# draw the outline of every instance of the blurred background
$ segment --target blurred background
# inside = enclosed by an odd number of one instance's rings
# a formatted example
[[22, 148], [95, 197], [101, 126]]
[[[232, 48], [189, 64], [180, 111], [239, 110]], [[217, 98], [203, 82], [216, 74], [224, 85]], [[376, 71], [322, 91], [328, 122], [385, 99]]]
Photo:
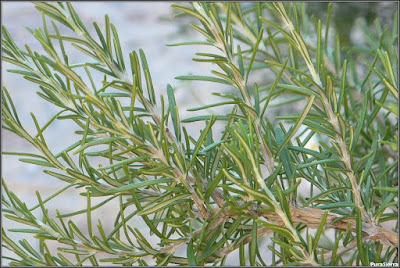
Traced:
[[[166, 95], [166, 84], [171, 84], [175, 90], [177, 104], [179, 108], [181, 119], [197, 114], [193, 112], [186, 112], [189, 108], [221, 100], [210, 93], [215, 92], [223, 92], [231, 90], [213, 83], [211, 89], [208, 83], [178, 81], [173, 77], [186, 74], [210, 75], [211, 66], [206, 63], [195, 63], [191, 60], [197, 51], [208, 52], [208, 48], [196, 46], [167, 47], [165, 44], [191, 40], [204, 40], [200, 35], [189, 27], [190, 20], [183, 18], [174, 18], [174, 11], [169, 2], [117, 2], [73, 2], [74, 7], [90, 31], [94, 32], [94, 28], [90, 26], [93, 21], [97, 22], [101, 29], [104, 25], [104, 14], [108, 14], [112, 23], [116, 26], [125, 53], [142, 48], [146, 54], [156, 93]], [[30, 208], [37, 203], [36, 189], [44, 199], [66, 185], [55, 178], [42, 173], [43, 169], [37, 166], [19, 162], [17, 157], [2, 154], [2, 176], [10, 189], [16, 193]], [[7, 69], [16, 67], [2, 62], [1, 70], [2, 76], [2, 85], [8, 89], [13, 99], [22, 123], [31, 134], [36, 134], [36, 129], [29, 113], [33, 113], [41, 125], [45, 124], [59, 109], [51, 105], [36, 94], [39, 88], [18, 75], [6, 72]], [[342, 33], [341, 41], [344, 46], [359, 42], [360, 31], [355, 24], [355, 20], [361, 20], [363, 25], [370, 25], [378, 16], [382, 24], [391, 23], [393, 10], [397, 10], [397, 6], [391, 2], [368, 3], [335, 3], [332, 26]], [[32, 50], [42, 51], [40, 43], [24, 28], [24, 24], [30, 28], [42, 27], [41, 13], [30, 2], [2, 2], [2, 23], [20, 47], [28, 43]], [[50, 149], [57, 153], [77, 140], [78, 136], [74, 134], [74, 125], [67, 121], [61, 121], [53, 124], [44, 134]], [[62, 213], [66, 213], [86, 208], [86, 199], [77, 194], [78, 190], [72, 188], [63, 193], [61, 198], [55, 198], [63, 202], [48, 202], [47, 207], [51, 215], [55, 215], [56, 208]], [[2, 151], [25, 152], [37, 152], [30, 144], [8, 131], [2, 130], [1, 135]], [[307, 12], [325, 21], [327, 3], [312, 2], [308, 7]], [[109, 215], [111, 220], [115, 214], [114, 204], [110, 203], [93, 216], [93, 223], [97, 222], [96, 217], [104, 219], [104, 215]], [[188, 129], [193, 136], [197, 136], [204, 123], [192, 123]], [[79, 61], [81, 56], [77, 50], [69, 49], [68, 53], [73, 61]], [[78, 216], [73, 219], [77, 225], [86, 227], [86, 216]], [[2, 218], [3, 229], [18, 227], [15, 223]], [[102, 221], [106, 232], [112, 229], [113, 221]], [[9, 232], [8, 235], [16, 241], [27, 237]], [[3, 254], [13, 256], [13, 254], [3, 250]], [[221, 109], [214, 109], [210, 112], [219, 113]], [[27, 238], [35, 247], [35, 240]], [[41, 215], [39, 210], [35, 210], [36, 215]], [[237, 264], [233, 260], [228, 264]], [[8, 263], [3, 260], [3, 265]]]

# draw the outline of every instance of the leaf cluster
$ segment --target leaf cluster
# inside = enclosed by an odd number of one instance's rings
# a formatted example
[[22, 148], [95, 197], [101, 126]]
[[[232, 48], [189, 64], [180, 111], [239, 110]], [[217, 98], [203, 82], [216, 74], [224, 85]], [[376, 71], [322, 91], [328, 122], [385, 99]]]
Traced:
[[[30, 133], [23, 125], [7, 89], [2, 88], [2, 127], [31, 143], [38, 153], [2, 152], [20, 156], [20, 161], [45, 167], [45, 173], [65, 182], [67, 186], [44, 200], [37, 191], [38, 205], [31, 207], [21, 201], [3, 181], [2, 213], [8, 219], [27, 225], [29, 229], [2, 229], [3, 246], [17, 254], [19, 258], [7, 257], [12, 265], [98, 265], [102, 262], [123, 265], [148, 265], [149, 256], [159, 265], [225, 265], [232, 251], [239, 250], [239, 265], [369, 265], [370, 261], [379, 262], [397, 262], [398, 194], [398, 123], [398, 100], [397, 23], [390, 30], [375, 22], [376, 30], [363, 29], [367, 40], [364, 47], [352, 47], [343, 60], [339, 32], [330, 43], [332, 3], [328, 5], [327, 21], [311, 20], [305, 10], [307, 3], [211, 3], [203, 2], [171, 6], [179, 11], [178, 16], [191, 16], [197, 22], [189, 25], [205, 39], [168, 45], [200, 45], [214, 48], [217, 54], [198, 52], [194, 61], [212, 63], [214, 67], [209, 76], [181, 75], [176, 79], [220, 83], [230, 88], [232, 93], [214, 93], [222, 101], [189, 109], [200, 112], [219, 105], [226, 108], [226, 113], [181, 118], [172, 85], [167, 85], [166, 96], [156, 96], [148, 63], [143, 49], [123, 54], [116, 28], [105, 15], [105, 29], [93, 21], [93, 35], [70, 3], [34, 2], [43, 17], [43, 28], [28, 29], [42, 46], [45, 52], [34, 51], [27, 45], [21, 49], [4, 26], [2, 30], [2, 60], [19, 68], [8, 70], [39, 86], [39, 95], [60, 110], [42, 126], [32, 113], [37, 133]], [[59, 152], [50, 151], [43, 133], [54, 121], [74, 121], [80, 140]], [[51, 217], [45, 205], [71, 187], [81, 189], [80, 194], [88, 200], [86, 209]], [[113, 200], [119, 203], [112, 231], [106, 233], [101, 220], [94, 227], [91, 213]], [[40, 242], [38, 251], [24, 239], [18, 244], [7, 237], [7, 232], [31, 233]], [[70, 60], [66, 43], [91, 60], [72, 64]], [[301, 107], [296, 114], [275, 116], [271, 109], [293, 106]], [[189, 135], [187, 128], [197, 120], [205, 123], [197, 139]], [[71, 218], [81, 213], [87, 216], [87, 231], [77, 225]], [[155, 243], [134, 222], [141, 217]], [[223, 133], [213, 133], [216, 120], [224, 123]], [[52, 253], [47, 244], [52, 240], [58, 243], [57, 254]], [[262, 242], [266, 242], [273, 259], [266, 259]], [[104, 158], [109, 163], [95, 166], [94, 159]], [[301, 184], [307, 185], [309, 197], [302, 196]], [[58, 25], [66, 26], [73, 34], [63, 34]], [[313, 138], [318, 140], [316, 148], [306, 147]], [[381, 223], [392, 222], [393, 228], [383, 229]], [[41, 220], [31, 212], [37, 209], [43, 213]], [[98, 205], [92, 205], [92, 199], [102, 199]], [[100, 81], [94, 79], [99, 73], [104, 78]], [[331, 238], [327, 237], [329, 230], [334, 230]]]

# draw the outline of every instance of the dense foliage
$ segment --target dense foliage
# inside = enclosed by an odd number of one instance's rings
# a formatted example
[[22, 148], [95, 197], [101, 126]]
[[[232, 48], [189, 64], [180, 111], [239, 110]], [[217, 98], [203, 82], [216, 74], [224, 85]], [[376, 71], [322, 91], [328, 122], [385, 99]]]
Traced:
[[[3, 179], [2, 211], [4, 217], [23, 224], [27, 228], [2, 230], [2, 246], [14, 252], [16, 257], [2, 256], [12, 265], [97, 265], [101, 262], [125, 265], [204, 265], [208, 263], [224, 265], [234, 251], [239, 253], [229, 262], [244, 265], [368, 265], [372, 262], [397, 262], [398, 230], [398, 110], [397, 13], [391, 15], [394, 19], [392, 25], [382, 27], [378, 17], [373, 26], [364, 26], [363, 42], [341, 46], [341, 36], [331, 25], [333, 5], [328, 3], [324, 22], [308, 14], [305, 3], [237, 3], [225, 2], [172, 5], [178, 16], [190, 17], [191, 27], [203, 35], [203, 39], [170, 45], [197, 45], [213, 49], [214, 53], [199, 52], [193, 61], [213, 63], [210, 76], [178, 74], [177, 79], [213, 82], [228, 86], [231, 93], [214, 92], [222, 101], [191, 108], [204, 114], [181, 119], [173, 88], [168, 84], [165, 96], [156, 96], [145, 53], [140, 49], [123, 56], [116, 28], [106, 15], [103, 31], [94, 21], [93, 30], [83, 23], [71, 3], [35, 2], [35, 7], [43, 14], [43, 28], [29, 29], [42, 46], [43, 52], [34, 51], [28, 46], [18, 47], [4, 26], [2, 34], [2, 60], [19, 67], [8, 70], [40, 86], [39, 96], [60, 109], [47, 124], [41, 125], [32, 113], [38, 132], [30, 134], [19, 121], [18, 112], [6, 88], [2, 88], [2, 127], [31, 143], [38, 153], [2, 152], [21, 156], [21, 161], [46, 167], [44, 172], [65, 182], [67, 186], [44, 200], [37, 190], [38, 205], [26, 204], [7, 187], [7, 178]], [[48, 126], [59, 120], [74, 121], [81, 139], [60, 152], [51, 152], [42, 133]], [[46, 208], [46, 203], [70, 187], [76, 187], [87, 200], [87, 209], [68, 214], [58, 210], [55, 218]], [[105, 233], [101, 220], [95, 226], [90, 214], [114, 199], [120, 201], [113, 231]], [[40, 242], [37, 250], [25, 240], [16, 242], [8, 237], [7, 232], [31, 233]], [[69, 62], [67, 43], [82, 53], [84, 62]], [[195, 138], [186, 131], [192, 122], [204, 121], [204, 127]], [[73, 218], [79, 214], [87, 214], [87, 228], [74, 223]], [[210, 114], [206, 109], [223, 105], [228, 111], [223, 114]], [[224, 125], [222, 133], [214, 133], [216, 121]], [[148, 232], [137, 226], [137, 217], [145, 222]], [[306, 144], [316, 136], [318, 145], [310, 149]], [[99, 158], [107, 159], [107, 165], [95, 165], [93, 161]], [[42, 210], [43, 218], [34, 217], [33, 210]], [[56, 250], [50, 249], [48, 243], [52, 240], [57, 242]], [[61, 24], [74, 32], [59, 31]], [[306, 185], [307, 193], [298, 190], [300, 184]], [[97, 198], [103, 201], [93, 206], [91, 201]], [[97, 81], [98, 72], [105, 78]], [[283, 112], [289, 106], [291, 114]]]

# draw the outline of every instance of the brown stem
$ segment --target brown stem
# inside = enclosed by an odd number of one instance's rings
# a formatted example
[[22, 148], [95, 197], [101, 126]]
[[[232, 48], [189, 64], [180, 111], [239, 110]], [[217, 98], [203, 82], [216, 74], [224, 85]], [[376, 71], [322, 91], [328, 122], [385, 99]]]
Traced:
[[[320, 225], [325, 212], [324, 210], [317, 208], [306, 207], [308, 208], [295, 207], [290, 210], [292, 220], [294, 224], [303, 223], [310, 228], [318, 228]], [[398, 233], [386, 229], [378, 225], [372, 224], [364, 223], [363, 228], [363, 232], [369, 239], [380, 242], [382, 244], [390, 246], [398, 247]], [[356, 233], [356, 220], [353, 218], [340, 219], [341, 216], [329, 213], [326, 220], [325, 227], [327, 228], [331, 228], [342, 231], [347, 231], [348, 224], [350, 223], [350, 230]], [[254, 217], [264, 217], [268, 219], [268, 221], [280, 225], [284, 225], [284, 223], [280, 216], [275, 212], [263, 212], [253, 210], [249, 210], [248, 213]], [[208, 233], [216, 228], [224, 221], [230, 218], [236, 218], [239, 216], [232, 214], [225, 210], [218, 219], [208, 230]], [[201, 230], [194, 232], [194, 236], [200, 235]], [[218, 208], [215, 213], [218, 214]], [[264, 206], [261, 206], [262, 209]]]
[[[324, 215], [324, 210], [316, 208], [291, 208], [291, 216], [294, 223], [304, 223], [310, 228], [318, 228]], [[388, 230], [387, 230], [380, 226], [369, 227], [367, 226], [363, 226], [363, 241], [369, 239], [380, 242], [382, 244], [390, 246], [398, 247], [398, 233]], [[354, 218], [337, 220], [340, 217], [329, 213], [325, 225], [327, 228], [331, 228], [342, 231], [347, 231], [348, 222], [351, 224], [350, 230], [356, 233], [356, 222]], [[274, 212], [263, 212], [259, 213], [254, 211], [249, 211], [253, 216], [266, 217], [268, 220], [280, 225], [284, 225], [284, 224], [279, 215]], [[230, 218], [237, 218], [237, 215], [231, 215], [225, 210], [220, 217], [208, 230], [209, 232], [217, 228], [223, 222]], [[238, 245], [225, 247], [216, 252], [216, 255], [221, 257], [225, 256], [240, 247], [239, 243]], [[353, 241], [346, 246], [346, 247], [340, 247], [336, 254], [340, 255], [352, 249], [358, 245]], [[266, 227], [262, 227], [257, 230], [257, 238], [272, 231]], [[253, 236], [249, 235], [243, 241], [244, 244], [251, 242]], [[327, 251], [324, 255], [326, 259], [330, 259], [332, 256], [332, 252]], [[200, 234], [203, 230], [199, 230], [193, 233], [195, 237]]]
[[346, 173], [352, 186], [352, 190], [356, 206], [360, 209], [362, 217], [365, 222], [371, 222], [371, 219], [369, 218], [364, 206], [361, 198], [360, 189], [355, 177], [354, 172], [352, 169], [350, 157], [349, 153], [344, 140], [340, 135], [341, 132], [337, 116], [335, 115], [329, 102], [326, 96], [323, 92], [320, 92], [322, 99], [323, 103], [325, 104], [326, 110], [328, 114], [330, 122], [336, 132], [336, 141], [338, 142], [342, 155], [342, 159], [347, 169], [351, 171], [347, 172]]
[[[363, 233], [370, 239], [381, 243], [390, 246], [398, 247], [398, 233], [388, 230], [387, 230], [380, 226], [374, 224], [364, 223], [363, 228]], [[291, 212], [291, 216], [294, 223], [302, 223], [306, 224], [310, 228], [318, 228], [324, 215], [324, 210], [316, 208], [292, 208], [290, 212]], [[356, 232], [356, 221], [354, 218], [344, 219], [339, 220], [340, 216], [332, 214], [328, 214], [327, 219], [325, 225], [328, 228], [332, 228], [337, 230], [346, 231], [348, 223], [352, 224], [351, 225], [351, 231]], [[269, 221], [273, 221], [278, 224], [283, 224], [279, 216], [274, 212], [266, 212], [262, 213], [259, 213], [259, 216], [265, 216]]]

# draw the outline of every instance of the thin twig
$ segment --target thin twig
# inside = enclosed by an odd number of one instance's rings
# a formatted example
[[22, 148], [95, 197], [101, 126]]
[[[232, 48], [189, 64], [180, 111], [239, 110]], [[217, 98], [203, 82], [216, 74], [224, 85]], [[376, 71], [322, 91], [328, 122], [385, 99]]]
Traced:
[[[351, 165], [350, 155], [346, 146], [345, 142], [339, 133], [341, 133], [339, 124], [337, 116], [333, 112], [331, 105], [326, 96], [320, 89], [319, 91], [331, 124], [336, 132], [336, 140], [339, 145], [341, 152], [343, 161], [346, 167], [350, 171], [346, 172], [351, 184], [356, 206], [360, 209], [362, 216], [364, 221], [372, 224], [367, 212], [366, 211], [361, 198], [360, 189], [355, 177], [354, 172]], [[281, 16], [282, 20], [289, 29], [303, 57], [307, 64], [307, 66], [315, 83], [320, 87], [323, 88], [321, 80], [312, 63], [307, 50], [305, 44], [303, 40], [295, 30], [293, 25], [286, 13], [285, 9], [282, 3], [274, 3], [275, 8], [277, 9]]]

